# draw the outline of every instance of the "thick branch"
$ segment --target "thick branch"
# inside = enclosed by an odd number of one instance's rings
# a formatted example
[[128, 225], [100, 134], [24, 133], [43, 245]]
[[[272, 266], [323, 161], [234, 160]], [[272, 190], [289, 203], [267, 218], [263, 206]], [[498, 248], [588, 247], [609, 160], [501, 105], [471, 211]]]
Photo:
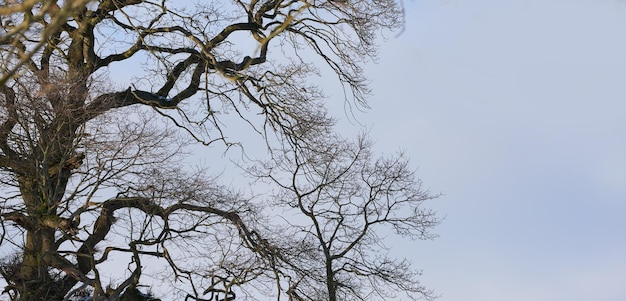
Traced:
[[120, 10], [125, 7], [128, 6], [141, 3], [145, 1], [143, 0], [106, 0], [104, 1], [100, 1], [100, 3], [96, 12], [97, 15], [106, 15], [113, 11]]
[[19, 156], [9, 145], [8, 138], [13, 128], [17, 125], [19, 118], [16, 105], [16, 94], [14, 90], [4, 85], [3, 84], [0, 91], [5, 97], [5, 108], [7, 112], [6, 120], [0, 126], [0, 149], [3, 153], [0, 157], [0, 167], [7, 167], [17, 171], [19, 170], [19, 166], [24, 164]]
[[229, 35], [237, 31], [254, 31], [260, 29], [260, 25], [253, 23], [236, 23], [230, 25], [226, 27], [218, 34], [214, 38], [210, 40], [210, 45], [214, 46], [222, 42], [227, 39]]

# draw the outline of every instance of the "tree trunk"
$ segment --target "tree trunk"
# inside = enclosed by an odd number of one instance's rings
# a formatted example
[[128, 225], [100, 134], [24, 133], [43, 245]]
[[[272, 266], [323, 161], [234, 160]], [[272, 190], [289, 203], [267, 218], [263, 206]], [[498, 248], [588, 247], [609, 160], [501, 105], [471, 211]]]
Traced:
[[[64, 284], [63, 279], [53, 279], [49, 270], [53, 256], [57, 254], [55, 243], [55, 233], [57, 228], [46, 225], [45, 220], [51, 217], [57, 217], [57, 204], [61, 201], [62, 193], [55, 193], [62, 189], [66, 187], [55, 187], [51, 184], [67, 183], [67, 179], [58, 179], [50, 178], [50, 184], [44, 186], [34, 177], [23, 177], [19, 179], [20, 190], [26, 209], [26, 214], [22, 216], [23, 226], [27, 232], [21, 261], [10, 279], [19, 294], [19, 301], [61, 300], [69, 289]], [[55, 200], [46, 199], [44, 195], [54, 196]], [[42, 193], [42, 189], [51, 188], [46, 194]]]
[[333, 271], [331, 262], [327, 262], [326, 267], [326, 280], [328, 295], [328, 300], [331, 301], [337, 301], [337, 283], [335, 280], [335, 274]]

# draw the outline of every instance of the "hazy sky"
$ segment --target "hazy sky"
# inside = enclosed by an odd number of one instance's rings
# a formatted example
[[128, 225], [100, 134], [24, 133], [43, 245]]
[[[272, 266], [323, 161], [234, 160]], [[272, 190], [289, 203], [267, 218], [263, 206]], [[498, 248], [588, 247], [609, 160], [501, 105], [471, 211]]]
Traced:
[[441, 294], [440, 301], [526, 301], [581, 300], [624, 301], [626, 294], [626, 2], [615, 0], [404, 0], [408, 21], [403, 35], [385, 41], [379, 63], [368, 68], [375, 94], [371, 99], [372, 110], [357, 119], [370, 126], [379, 150], [389, 152], [403, 149], [411, 157], [420, 177], [431, 190], [446, 194], [430, 204], [447, 218], [435, 231], [441, 236], [437, 240], [396, 246], [424, 270], [423, 284]]

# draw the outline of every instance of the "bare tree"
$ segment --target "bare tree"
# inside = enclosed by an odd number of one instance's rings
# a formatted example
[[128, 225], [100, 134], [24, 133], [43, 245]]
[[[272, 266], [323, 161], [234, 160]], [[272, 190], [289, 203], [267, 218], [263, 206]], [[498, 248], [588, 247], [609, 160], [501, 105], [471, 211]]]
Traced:
[[[262, 259], [246, 253], [243, 249], [251, 249], [257, 239], [242, 218], [254, 208], [246, 199], [204, 177], [202, 171], [195, 174], [187, 174], [180, 170], [180, 154], [186, 142], [178, 140], [173, 130], [166, 127], [153, 118], [147, 120], [150, 110], [135, 112], [124, 110], [95, 118], [77, 130], [68, 154], [63, 154], [63, 164], [43, 164], [61, 143], [43, 138], [38, 128], [42, 121], [50, 117], [30, 109], [37, 106], [37, 98], [17, 111], [22, 123], [34, 127], [16, 126], [13, 131], [12, 150], [25, 157], [24, 166], [30, 169], [23, 175], [6, 174], [3, 181], [9, 194], [2, 203], [3, 233], [3, 247], [13, 249], [17, 256], [12, 256], [3, 264], [1, 272], [8, 284], [5, 289], [12, 299], [25, 300], [64, 300], [76, 290], [89, 288], [97, 300], [125, 300], [136, 291], [145, 267], [144, 262], [151, 257], [160, 258], [171, 270], [168, 274], [185, 282], [192, 282], [205, 277], [201, 273], [209, 273], [210, 269], [197, 267], [184, 259], [194, 256], [203, 257], [209, 262], [229, 263], [242, 270], [253, 271]], [[128, 260], [126, 269], [118, 272], [122, 278], [118, 283], [109, 284], [101, 276], [101, 271], [116, 253]], [[216, 264], [213, 272], [228, 278], [233, 275], [218, 273], [222, 266]], [[221, 247], [227, 243], [233, 254], [225, 254]], [[238, 283], [244, 283], [249, 279], [244, 275], [237, 275]], [[24, 156], [33, 154], [43, 159], [37, 161]], [[250, 216], [248, 223], [254, 225], [254, 217]], [[46, 141], [53, 145], [41, 149]], [[204, 245], [205, 249], [191, 249], [192, 244], [195, 248]], [[248, 258], [249, 263], [236, 260]], [[214, 231], [214, 237], [204, 237]], [[101, 194], [115, 196], [103, 198]], [[243, 252], [246, 257], [234, 254]]]
[[[232, 300], [239, 294], [265, 293], [277, 296], [307, 294], [313, 299], [320, 284], [328, 282], [328, 298], [336, 298], [348, 282], [339, 281], [345, 272], [341, 268], [362, 245], [376, 236], [367, 229], [343, 235], [341, 241], [353, 234], [354, 247], [344, 246], [345, 254], [330, 248], [328, 237], [318, 235], [318, 243], [331, 257], [321, 257], [331, 269], [319, 275], [296, 268], [301, 250], [303, 263], [315, 252], [307, 252], [310, 241], [284, 240], [263, 214], [265, 204], [206, 175], [207, 171], [184, 168], [186, 147], [192, 143], [229, 147], [241, 141], [228, 135], [227, 127], [246, 125], [266, 139], [267, 147], [303, 152], [319, 146], [320, 133], [328, 132], [334, 123], [323, 108], [321, 89], [310, 82], [309, 76], [332, 71], [354, 101], [364, 105], [368, 89], [360, 66], [376, 54], [376, 40], [380, 31], [395, 29], [402, 24], [402, 12], [394, 0], [342, 1], [267, 0], [198, 2], [125, 0], [1, 1], [0, 58], [0, 179], [2, 186], [0, 249], [7, 255], [0, 266], [0, 272], [6, 282], [4, 294], [12, 300], [71, 300], [85, 294], [96, 300], [135, 300], [147, 273], [161, 274], [172, 287], [172, 295], [189, 300]], [[133, 75], [133, 84], [117, 82], [108, 75], [111, 69], [124, 68]], [[106, 271], [113, 265], [123, 266], [112, 281]], [[354, 269], [373, 267], [376, 261], [364, 265], [352, 264]], [[413, 289], [402, 280], [397, 282], [400, 289]], [[415, 183], [399, 181], [395, 185], [411, 185]], [[291, 280], [302, 278], [300, 287]], [[167, 268], [154, 271], [158, 263]], [[355, 284], [354, 289], [367, 287]]]
[[385, 229], [398, 235], [415, 239], [429, 239], [435, 237], [428, 231], [439, 222], [433, 211], [423, 207], [423, 202], [438, 197], [425, 190], [408, 166], [408, 162], [402, 154], [375, 159], [371, 152], [371, 144], [363, 137], [354, 142], [334, 136], [325, 136], [317, 140], [314, 148], [284, 150], [280, 155], [262, 168], [254, 167], [250, 172], [258, 178], [277, 185], [281, 188], [275, 197], [274, 205], [292, 209], [285, 212], [285, 220], [289, 221], [289, 236], [294, 240], [290, 245], [301, 245], [296, 256], [284, 261], [294, 269], [293, 280], [289, 285], [289, 294], [296, 300], [362, 300], [395, 298], [401, 293], [412, 299], [433, 299], [433, 293], [421, 286], [416, 278], [420, 273], [411, 267], [408, 261], [395, 259], [386, 255]]

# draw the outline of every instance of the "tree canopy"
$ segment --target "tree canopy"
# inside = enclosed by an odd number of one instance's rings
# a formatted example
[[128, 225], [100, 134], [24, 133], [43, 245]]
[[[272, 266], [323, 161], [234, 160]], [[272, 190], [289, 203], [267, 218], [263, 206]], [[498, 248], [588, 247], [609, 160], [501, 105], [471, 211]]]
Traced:
[[[6, 284], [3, 294], [12, 300], [129, 300], [150, 299], [143, 288], [146, 283], [166, 283], [169, 297], [187, 300], [233, 300], [243, 295], [253, 299], [263, 295], [292, 300], [366, 300], [402, 294], [412, 299], [433, 297], [431, 292], [419, 284], [418, 273], [408, 262], [389, 257], [378, 231], [388, 229], [403, 237], [431, 239], [429, 229], [438, 222], [433, 212], [421, 206], [424, 201], [434, 198], [415, 176], [403, 155], [376, 158], [366, 137], [346, 138], [333, 133], [334, 118], [325, 110], [323, 87], [317, 86], [311, 77], [332, 73], [346, 92], [346, 100], [365, 105], [369, 89], [362, 70], [364, 63], [375, 57], [380, 34], [398, 29], [403, 25], [401, 4], [393, 0], [338, 1], [278, 0], [223, 1], [65, 0], [3, 0], [0, 9], [0, 69], [0, 180], [2, 187], [0, 247], [5, 255], [0, 270]], [[220, 178], [201, 168], [182, 168], [189, 146], [258, 148], [231, 134], [233, 122], [249, 127], [263, 139], [268, 158], [241, 163], [248, 180], [265, 185], [266, 191], [252, 193], [220, 183]], [[130, 75], [131, 83], [111, 77], [111, 68], [121, 68]], [[112, 277], [110, 271], [112, 264], [121, 267]]]

